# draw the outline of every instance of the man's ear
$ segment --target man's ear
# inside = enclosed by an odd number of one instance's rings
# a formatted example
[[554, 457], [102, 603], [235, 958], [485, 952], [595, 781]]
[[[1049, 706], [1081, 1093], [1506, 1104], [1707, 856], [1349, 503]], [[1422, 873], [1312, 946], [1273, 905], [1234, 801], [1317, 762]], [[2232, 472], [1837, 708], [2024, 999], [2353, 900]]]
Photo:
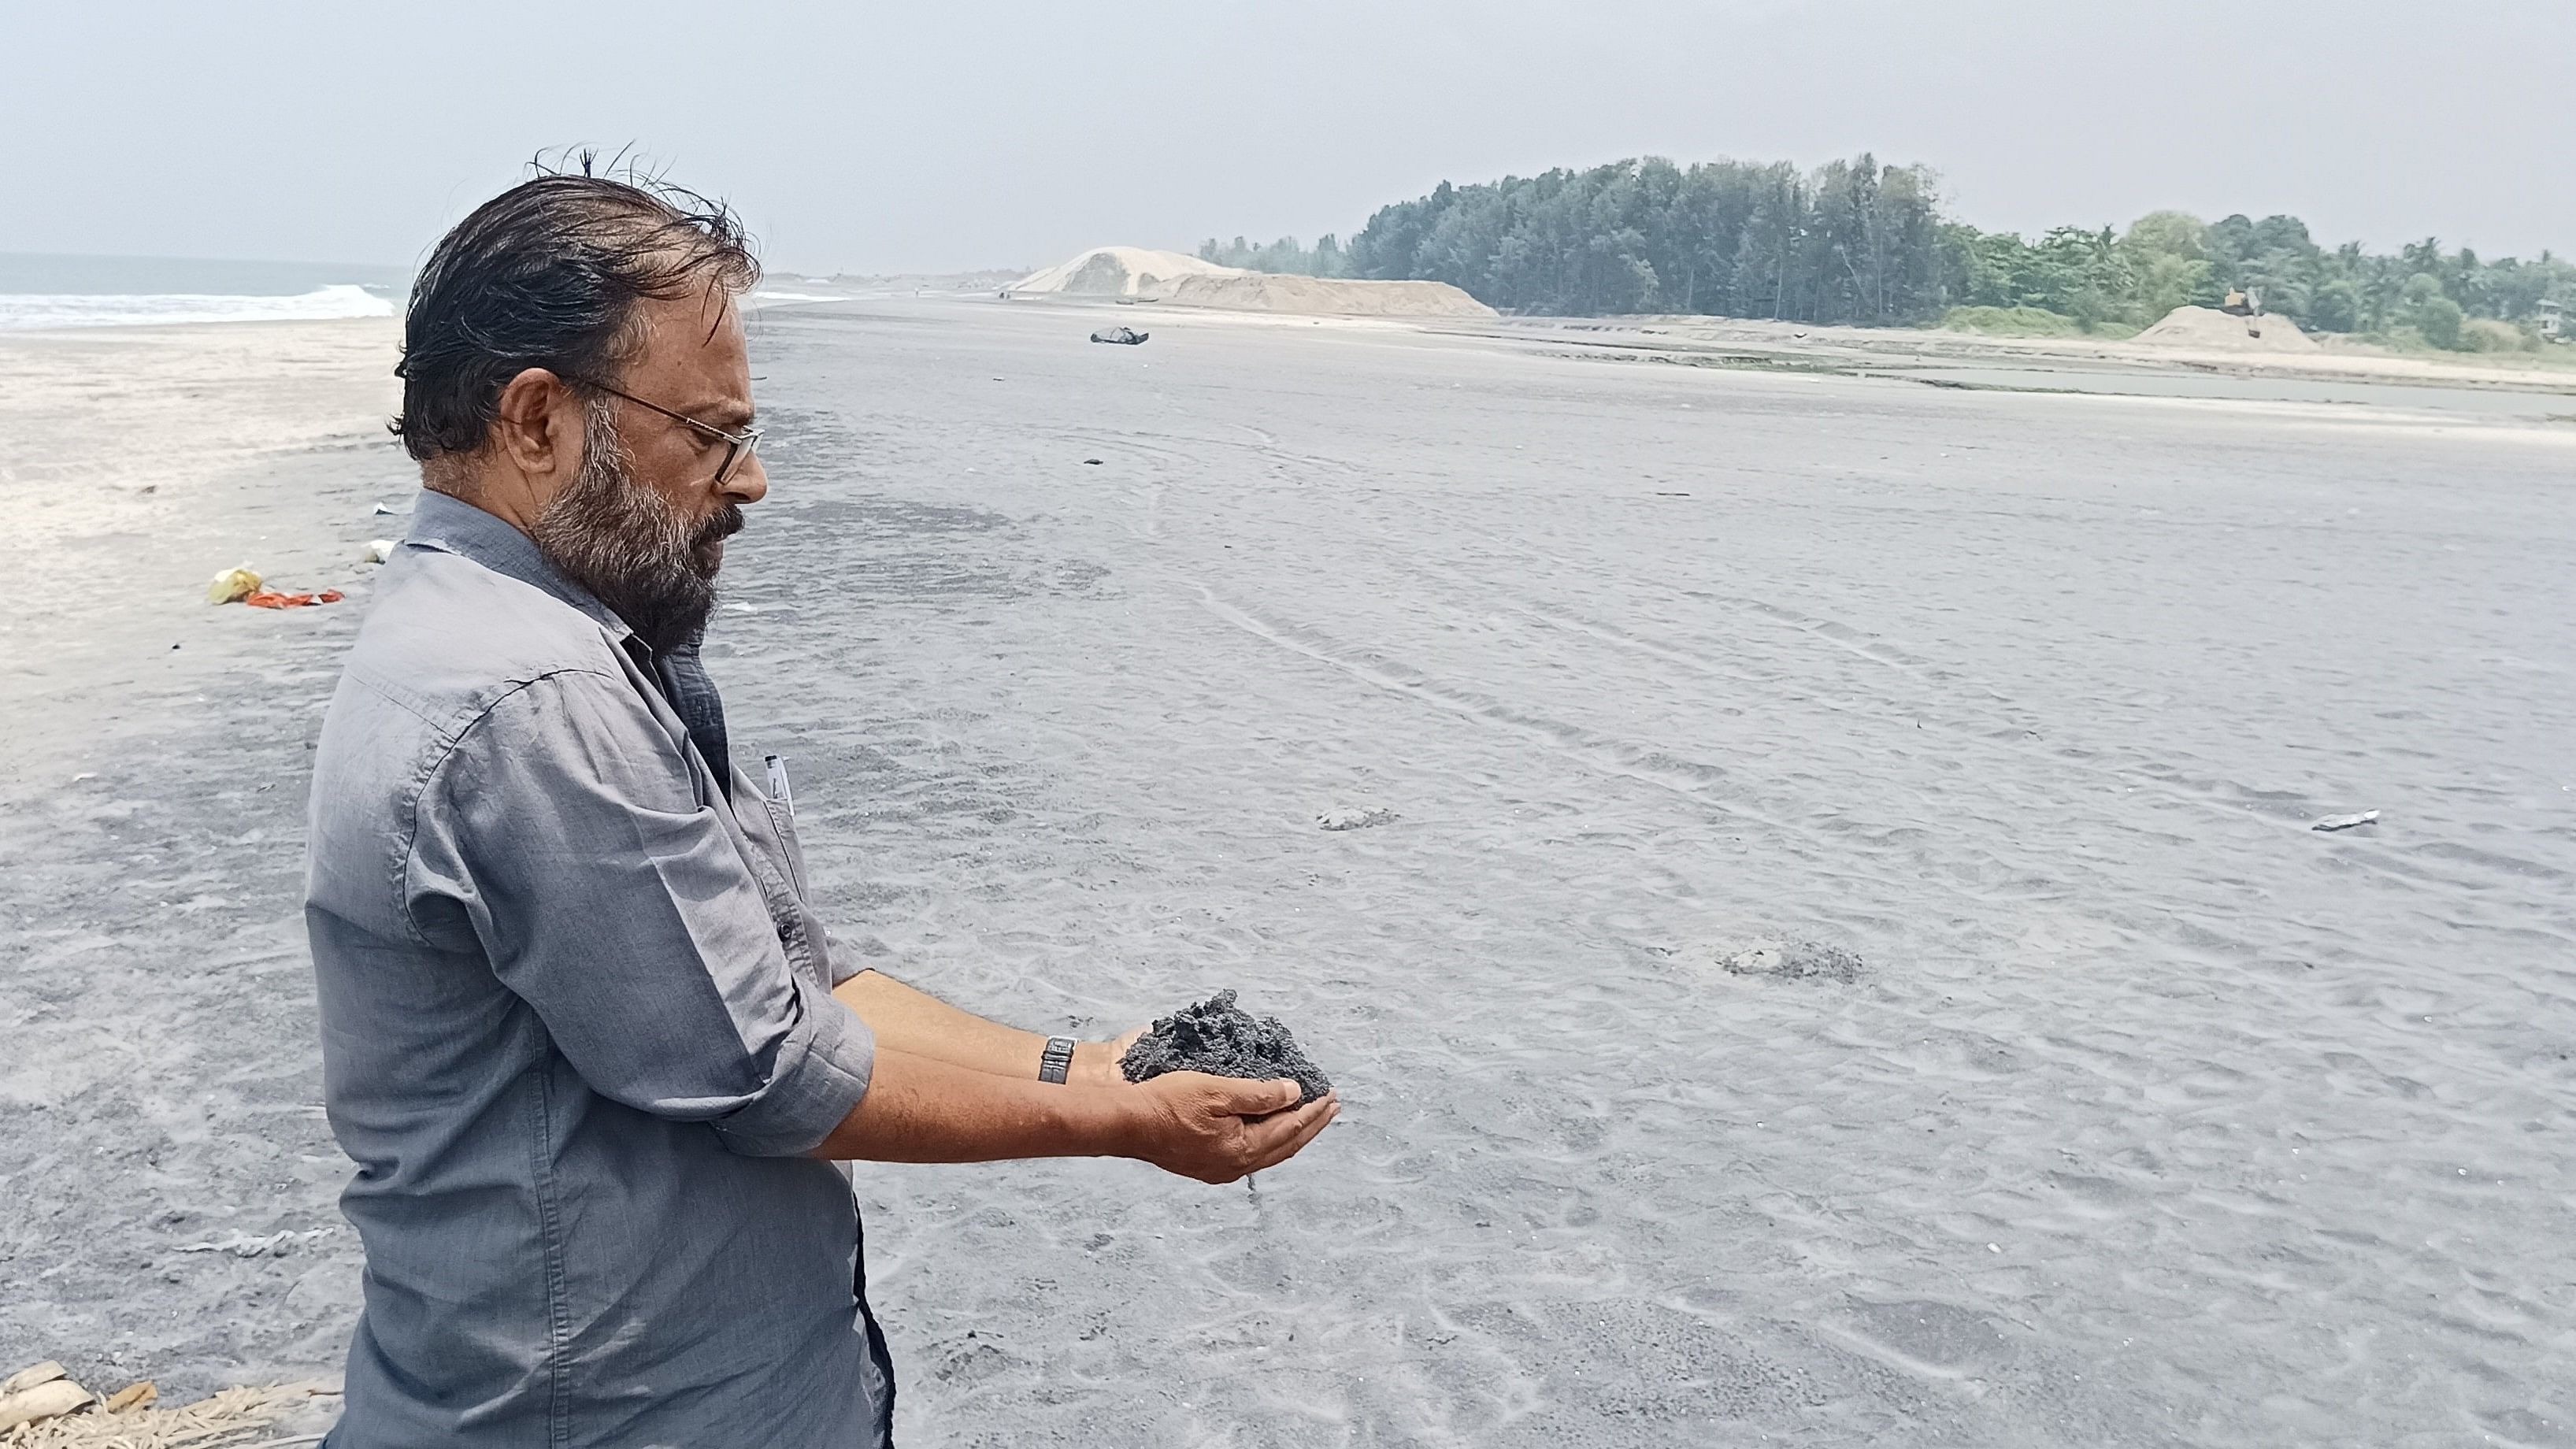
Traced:
[[583, 433], [580, 400], [561, 378], [545, 368], [529, 368], [518, 373], [505, 385], [499, 400], [492, 438], [502, 456], [520, 474], [534, 483], [568, 477], [581, 466]]

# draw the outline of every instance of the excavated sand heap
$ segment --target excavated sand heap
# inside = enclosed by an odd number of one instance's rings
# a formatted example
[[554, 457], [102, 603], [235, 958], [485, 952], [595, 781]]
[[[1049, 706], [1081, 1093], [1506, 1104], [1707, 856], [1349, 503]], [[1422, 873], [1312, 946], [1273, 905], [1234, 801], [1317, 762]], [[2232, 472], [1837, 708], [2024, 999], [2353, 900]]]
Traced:
[[2239, 317], [2214, 309], [2185, 305], [2136, 335], [2135, 342], [2188, 349], [2290, 352], [2314, 352], [2321, 349], [2293, 322], [2281, 316]]
[[1440, 282], [1327, 279], [1226, 268], [1182, 253], [1129, 247], [1103, 247], [1086, 251], [1063, 263], [1031, 274], [1007, 290], [1014, 293], [1123, 297], [1208, 308], [1297, 314], [1387, 317], [1488, 318], [1498, 314], [1454, 286]]
[[1243, 274], [1196, 257], [1169, 251], [1114, 246], [1090, 249], [1061, 264], [1033, 273], [1006, 290], [1013, 292], [1106, 296], [1159, 296], [1178, 278], [1193, 276], [1234, 276]]
[[1196, 275], [1180, 278], [1163, 297], [1163, 301], [1183, 305], [1302, 314], [1410, 317], [1491, 318], [1499, 314], [1453, 285], [1436, 281], [1328, 279], [1286, 274], [1240, 273], [1222, 276]]

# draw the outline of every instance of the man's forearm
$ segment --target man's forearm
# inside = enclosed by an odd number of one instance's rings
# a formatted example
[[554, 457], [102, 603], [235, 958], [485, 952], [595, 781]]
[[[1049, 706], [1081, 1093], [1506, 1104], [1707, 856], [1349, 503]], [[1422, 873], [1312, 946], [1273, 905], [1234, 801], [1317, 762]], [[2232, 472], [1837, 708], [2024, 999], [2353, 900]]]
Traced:
[[1024, 1079], [986, 1072], [888, 1046], [881, 1035], [870, 1087], [857, 1109], [810, 1155], [828, 1159], [931, 1163], [990, 1161], [1033, 1157], [1126, 1155], [1143, 1103], [1140, 1095], [1098, 1087], [1041, 1083], [1032, 1070]]
[[[998, 1076], [1036, 1080], [1046, 1039], [1043, 1035], [1004, 1026], [951, 1005], [872, 969], [844, 981], [832, 994], [866, 1021], [881, 1048]], [[1073, 1080], [1098, 1085], [1119, 1080], [1110, 1044], [1085, 1042], [1077, 1046]]]
[[1239, 1080], [1184, 1072], [1161, 1076], [1140, 1085], [1096, 1086], [1050, 1084], [982, 1072], [880, 1046], [868, 1091], [846, 1118], [810, 1155], [829, 1159], [940, 1163], [1064, 1156], [1129, 1156], [1208, 1183], [1231, 1182], [1291, 1158], [1332, 1120], [1340, 1104], [1331, 1094], [1300, 1107], [1296, 1082]]

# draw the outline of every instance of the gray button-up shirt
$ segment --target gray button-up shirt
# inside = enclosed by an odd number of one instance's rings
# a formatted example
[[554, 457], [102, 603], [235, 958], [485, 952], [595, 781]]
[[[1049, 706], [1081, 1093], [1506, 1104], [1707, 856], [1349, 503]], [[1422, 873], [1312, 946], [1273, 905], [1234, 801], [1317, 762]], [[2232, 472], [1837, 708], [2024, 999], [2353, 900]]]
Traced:
[[867, 1446], [884, 1442], [891, 1402], [881, 1339], [863, 1301], [857, 1208], [842, 1170], [806, 1156], [867, 1092], [875, 1050], [867, 1026], [829, 995], [835, 976], [787, 812], [738, 771], [728, 799], [615, 615], [551, 568], [523, 533], [475, 507], [426, 492], [353, 647], [316, 750], [306, 915], [317, 976], [329, 1121], [358, 1170], [342, 1202], [367, 1251], [363, 1309], [349, 1352], [339, 1446]]

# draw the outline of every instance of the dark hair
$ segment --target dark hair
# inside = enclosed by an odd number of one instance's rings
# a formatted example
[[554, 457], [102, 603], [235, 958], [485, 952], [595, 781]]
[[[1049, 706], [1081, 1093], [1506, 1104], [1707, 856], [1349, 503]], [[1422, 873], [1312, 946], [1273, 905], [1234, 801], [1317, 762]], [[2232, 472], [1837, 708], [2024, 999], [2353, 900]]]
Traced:
[[736, 293], [755, 285], [761, 270], [737, 217], [724, 205], [649, 177], [589, 175], [591, 156], [583, 154], [581, 175], [547, 171], [479, 206], [436, 245], [415, 281], [407, 308], [403, 355], [395, 373], [404, 380], [402, 412], [390, 425], [415, 460], [472, 452], [482, 447], [509, 379], [530, 366], [593, 379], [611, 378], [631, 347], [630, 324], [637, 301], [684, 298], [710, 282]]

